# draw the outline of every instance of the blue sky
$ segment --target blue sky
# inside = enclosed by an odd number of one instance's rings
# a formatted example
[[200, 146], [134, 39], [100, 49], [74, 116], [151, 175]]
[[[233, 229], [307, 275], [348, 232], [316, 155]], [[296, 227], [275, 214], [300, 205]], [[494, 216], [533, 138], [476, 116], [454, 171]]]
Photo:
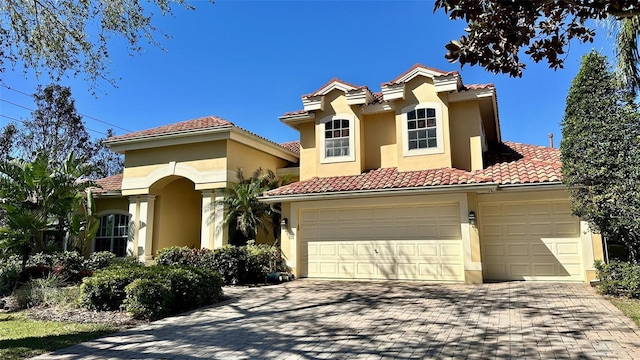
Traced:
[[[579, 68], [581, 56], [593, 48], [609, 54], [611, 41], [603, 27], [598, 27], [599, 36], [593, 44], [572, 44], [563, 70], [553, 71], [544, 64], [535, 64], [526, 57], [527, 67], [523, 79], [491, 74], [479, 67], [459, 68], [459, 64], [449, 64], [444, 58], [444, 44], [463, 35], [464, 23], [450, 21], [442, 11], [433, 14], [433, 1], [336, 2], [312, 1], [218, 1], [215, 5], [202, 1], [195, 1], [196, 11], [177, 10], [173, 17], [155, 18], [155, 25], [173, 38], [161, 41], [167, 52], [147, 45], [144, 53], [130, 56], [119, 41], [111, 43], [111, 73], [117, 79], [117, 88], [102, 82], [96, 96], [92, 95], [82, 77], [64, 79], [61, 84], [71, 86], [79, 113], [134, 131], [208, 115], [216, 115], [277, 142], [297, 140], [298, 134], [277, 120], [283, 113], [302, 108], [300, 96], [313, 91], [334, 77], [378, 91], [381, 83], [393, 79], [416, 63], [444, 70], [460, 70], [464, 83], [492, 83], [496, 85], [503, 140], [543, 145], [548, 145], [548, 133], [554, 133], [557, 145], [560, 139], [560, 123], [569, 86]], [[49, 80], [24, 73], [19, 69], [2, 74], [5, 84], [19, 91], [33, 93], [37, 83], [48, 84]], [[34, 108], [32, 98], [0, 87], [0, 98], [28, 108]], [[31, 111], [0, 101], [0, 115], [27, 120]], [[87, 125], [97, 137], [110, 126], [85, 117]], [[6, 125], [10, 120], [0, 117], [0, 125]], [[127, 132], [116, 127], [117, 134]]]

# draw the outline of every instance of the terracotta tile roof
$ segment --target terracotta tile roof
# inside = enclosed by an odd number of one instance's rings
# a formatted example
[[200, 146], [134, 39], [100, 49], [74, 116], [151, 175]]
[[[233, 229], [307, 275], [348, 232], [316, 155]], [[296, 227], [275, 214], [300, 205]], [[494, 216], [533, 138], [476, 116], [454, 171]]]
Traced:
[[359, 175], [328, 177], [321, 178], [315, 177], [309, 180], [293, 183], [268, 192], [264, 195], [271, 196], [322, 193], [345, 192], [350, 191], [384, 189], [413, 188], [433, 186], [484, 183], [491, 182], [489, 178], [478, 176], [462, 170], [450, 168], [446, 168], [418, 171], [400, 172], [395, 168], [382, 168], [366, 172]]
[[333, 78], [312, 93], [303, 95], [302, 98], [305, 98], [315, 96], [323, 89], [329, 85], [335, 82], [337, 82], [345, 85], [351, 87], [358, 89], [363, 89], [367, 87], [365, 86], [361, 86], [352, 84], [344, 81], [337, 78]]
[[383, 97], [383, 93], [381, 92], [377, 92], [372, 94], [374, 99], [372, 103], [383, 103], [384, 101]]
[[496, 149], [489, 151], [485, 154], [485, 169], [474, 172], [476, 175], [490, 177], [496, 182], [503, 185], [510, 184], [524, 184], [535, 183], [556, 182], [561, 181], [562, 177], [561, 170], [562, 166], [559, 149], [511, 142], [505, 142]]
[[280, 146], [297, 154], [300, 154], [300, 142], [298, 141], [289, 141], [291, 142], [287, 142], [279, 144]]
[[102, 187], [100, 188], [92, 188], [92, 192], [96, 194], [105, 193], [109, 191], [120, 191], [122, 186], [123, 174], [118, 174], [112, 176], [96, 180], [96, 183]]
[[381, 86], [385, 86], [395, 84], [397, 83], [399, 79], [400, 79], [412, 71], [418, 68], [422, 68], [431, 71], [436, 72], [444, 76], [455, 74], [459, 74], [459, 72], [457, 71], [451, 71], [449, 72], [429, 67], [425, 66], [421, 64], [415, 64], [415, 65], [392, 80], [391, 81], [382, 83]]
[[189, 120], [144, 130], [129, 133], [109, 138], [109, 141], [114, 140], [127, 139], [141, 137], [174, 133], [188, 132], [198, 130], [220, 127], [227, 126], [234, 126], [234, 124], [224, 119], [214, 116], [205, 117]]
[[302, 115], [310, 113], [306, 110], [302, 109], [303, 110], [299, 110], [287, 112], [283, 115], [285, 117], [287, 116]]
[[461, 91], [474, 90], [478, 90], [495, 88], [494, 84], [490, 83], [486, 84], [470, 84], [464, 85]]
[[369, 171], [359, 175], [320, 178], [316, 177], [311, 179], [295, 183], [267, 192], [265, 196], [277, 196], [343, 192], [363, 190], [373, 190], [403, 188], [431, 187], [449, 185], [492, 183], [497, 183], [501, 185], [518, 184], [556, 182], [561, 180], [561, 164], [559, 150], [546, 147], [507, 142], [485, 153], [485, 169], [471, 172], [453, 168], [444, 168], [418, 171], [400, 172], [395, 168], [384, 168]]

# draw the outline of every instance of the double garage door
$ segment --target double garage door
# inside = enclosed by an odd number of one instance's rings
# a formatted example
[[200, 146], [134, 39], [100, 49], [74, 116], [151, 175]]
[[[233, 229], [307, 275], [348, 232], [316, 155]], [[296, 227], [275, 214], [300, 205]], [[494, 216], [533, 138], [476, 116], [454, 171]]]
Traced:
[[[457, 203], [435, 203], [405, 206], [379, 206], [308, 209], [301, 210], [299, 255], [302, 276], [311, 278], [424, 280], [431, 281], [464, 281], [464, 268], [460, 208]], [[568, 199], [538, 199], [523, 201], [496, 201], [495, 195], [480, 196], [477, 211], [483, 274], [484, 280], [584, 281], [584, 263], [579, 220], [571, 215]]]
[[464, 270], [459, 207], [457, 203], [439, 203], [422, 205], [355, 208], [315, 209], [303, 210], [301, 214], [301, 250], [302, 276], [314, 278], [367, 279], [382, 279], [464, 281]]
[[530, 201], [524, 202], [513, 201], [493, 202], [479, 202], [481, 244], [484, 276], [484, 280], [523, 280], [556, 281], [584, 281], [583, 250], [581, 244], [579, 220], [571, 215], [569, 200]]

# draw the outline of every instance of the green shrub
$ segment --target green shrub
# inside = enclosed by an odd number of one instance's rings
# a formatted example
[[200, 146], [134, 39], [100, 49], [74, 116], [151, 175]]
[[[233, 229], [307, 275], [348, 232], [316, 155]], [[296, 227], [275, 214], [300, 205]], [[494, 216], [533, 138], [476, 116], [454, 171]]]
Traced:
[[257, 245], [250, 241], [248, 245], [239, 247], [228, 245], [212, 251], [207, 249], [193, 249], [186, 247], [171, 247], [159, 250], [156, 257], [156, 264], [162, 265], [185, 266], [192, 266], [200, 268], [212, 269], [220, 273], [225, 284], [236, 284], [259, 283], [264, 282], [266, 274], [270, 272], [286, 272], [290, 271], [282, 257], [280, 249], [274, 246], [261, 244]]
[[93, 271], [105, 268], [114, 263], [115, 258], [115, 254], [107, 251], [103, 251], [101, 252], [96, 252], [91, 254], [88, 259], [85, 260], [84, 265], [85, 269]]
[[627, 262], [613, 261], [607, 264], [600, 261], [596, 261], [595, 266], [600, 283], [598, 287], [600, 292], [603, 294], [618, 296], [626, 296], [632, 298], [640, 298], [640, 265], [628, 263]]
[[155, 320], [171, 314], [174, 301], [174, 296], [172, 290], [172, 282], [167, 279], [144, 279], [136, 279], [125, 287], [126, 296], [123, 302], [123, 306], [125, 310], [136, 318], [141, 318]]
[[143, 277], [146, 269], [142, 266], [138, 266], [131, 264], [115, 264], [107, 268], [97, 271], [90, 277], [84, 279], [81, 288], [81, 300], [84, 306], [96, 310], [119, 310], [125, 297], [125, 287], [135, 280]]
[[0, 296], [10, 294], [13, 290], [20, 274], [21, 266], [19, 259], [16, 257], [10, 257], [0, 262]]
[[[104, 310], [126, 309], [137, 317], [154, 319], [158, 317], [181, 312], [214, 303], [220, 300], [222, 293], [222, 279], [219, 274], [211, 270], [199, 268], [156, 265], [148, 267], [130, 264], [115, 264], [105, 269], [96, 271], [93, 277], [85, 279], [81, 287], [81, 297], [83, 305], [91, 309]], [[157, 297], [161, 294], [167, 294], [162, 285], [156, 287], [146, 282], [162, 284], [168, 283], [170, 295], [165, 302]], [[143, 298], [145, 289], [151, 291], [148, 298]], [[135, 286], [129, 287], [135, 282]]]

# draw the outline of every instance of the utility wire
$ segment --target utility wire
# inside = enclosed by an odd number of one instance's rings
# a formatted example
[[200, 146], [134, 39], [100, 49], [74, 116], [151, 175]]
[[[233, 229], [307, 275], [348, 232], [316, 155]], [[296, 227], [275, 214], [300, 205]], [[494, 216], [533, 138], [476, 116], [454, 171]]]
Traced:
[[[26, 121], [22, 120], [12, 117], [2, 114], [0, 114], [0, 117], [2, 117], [15, 121], [22, 123], [24, 125], [26, 125]], [[86, 130], [106, 136], [109, 134], [103, 132], [86, 127], [85, 128]], [[0, 101], [6, 101], [2, 99], [0, 99]]]
[[[88, 118], [99, 122], [108, 125], [112, 127], [117, 128], [126, 132], [133, 132], [130, 130], [119, 126], [99, 119], [85, 114], [79, 113], [77, 114], [79, 114], [86, 118]], [[8, 86], [4, 84], [0, 83], [0, 86], [20, 94], [26, 96], [33, 98], [33, 94], [29, 94], [25, 92], [19, 90]]]

